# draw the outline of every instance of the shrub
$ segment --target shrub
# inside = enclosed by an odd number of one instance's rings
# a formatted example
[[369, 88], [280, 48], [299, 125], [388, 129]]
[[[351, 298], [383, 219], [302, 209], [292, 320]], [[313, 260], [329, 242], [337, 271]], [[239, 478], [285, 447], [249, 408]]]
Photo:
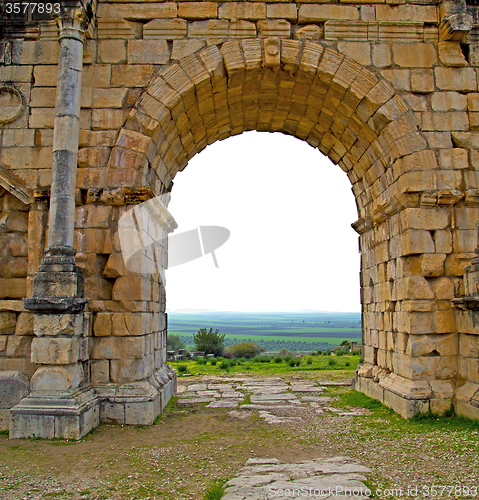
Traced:
[[193, 334], [193, 338], [197, 351], [202, 351], [206, 354], [213, 354], [217, 356], [221, 354], [223, 350], [225, 342], [225, 334], [220, 334], [217, 329], [214, 333], [211, 327], [208, 332], [206, 328], [200, 328], [196, 334]]
[[286, 356], [290, 355], [290, 353], [288, 349], [284, 348], [282, 348], [279, 352], [278, 354], [281, 356]]
[[211, 360], [210, 361], [212, 366], [215, 366], [217, 364], [218, 360], [215, 358], [211, 358]]
[[181, 374], [187, 373], [188, 371], [188, 366], [183, 364], [181, 364], [177, 366], [177, 371]]
[[254, 357], [264, 351], [264, 349], [256, 343], [251, 341], [245, 341], [229, 346], [227, 349], [225, 355], [228, 354], [235, 358], [245, 358], [249, 359]]
[[329, 359], [328, 361], [328, 365], [330, 366], [334, 366], [337, 365], [337, 361], [334, 359]]
[[306, 362], [309, 366], [310, 365], [313, 363], [311, 358], [308, 357], [306, 360]]
[[204, 357], [200, 356], [198, 357], [197, 357], [195, 361], [197, 361], [195, 362], [201, 365], [203, 365], [207, 364], [207, 359]]
[[228, 360], [222, 360], [218, 365], [220, 369], [229, 369], [230, 365], [230, 361]]
[[276, 364], [282, 363], [283, 359], [281, 356], [275, 356], [273, 359], [274, 363], [278, 363]]

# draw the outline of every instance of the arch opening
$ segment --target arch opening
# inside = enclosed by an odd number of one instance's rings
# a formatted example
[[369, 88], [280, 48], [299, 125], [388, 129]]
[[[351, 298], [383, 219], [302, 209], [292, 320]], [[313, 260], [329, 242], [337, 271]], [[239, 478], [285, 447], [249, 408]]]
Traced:
[[350, 184], [343, 172], [305, 143], [278, 133], [272, 134], [248, 132], [213, 145], [192, 159], [187, 169], [176, 177], [169, 209], [178, 223], [178, 228], [170, 237], [170, 245], [175, 236], [202, 225], [216, 225], [228, 228], [232, 232], [229, 241], [215, 252], [220, 267], [217, 271], [210, 255], [193, 260], [186, 264], [169, 269], [166, 274], [168, 286], [167, 306], [170, 311], [186, 308], [190, 310], [209, 309], [220, 311], [281, 311], [302, 310], [359, 312], [359, 295], [357, 233], [349, 226], [356, 217], [356, 208], [350, 192]]

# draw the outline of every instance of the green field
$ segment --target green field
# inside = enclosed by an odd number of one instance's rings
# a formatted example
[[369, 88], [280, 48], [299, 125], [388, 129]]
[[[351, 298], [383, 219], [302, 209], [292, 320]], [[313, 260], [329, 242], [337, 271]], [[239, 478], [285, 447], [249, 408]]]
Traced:
[[[279, 356], [261, 356], [250, 359], [238, 359], [230, 360], [221, 358], [217, 358], [208, 360], [201, 358], [194, 361], [184, 361], [170, 362], [180, 376], [190, 374], [199, 375], [215, 375], [227, 373], [259, 373], [266, 375], [282, 374], [295, 372], [330, 371], [354, 372], [361, 361], [360, 354], [336, 356], [331, 355], [310, 355], [298, 357], [294, 356], [281, 357]], [[296, 363], [292, 364], [293, 359]]]
[[361, 313], [319, 312], [306, 311], [304, 312], [275, 312], [255, 313], [232, 312], [168, 313], [168, 333], [180, 336], [182, 340], [189, 348], [193, 348], [193, 334], [201, 328], [212, 328], [226, 335], [226, 346], [242, 341], [251, 340], [258, 343], [268, 351], [278, 351], [283, 348], [293, 351], [325, 350], [333, 348], [345, 340], [361, 342]]

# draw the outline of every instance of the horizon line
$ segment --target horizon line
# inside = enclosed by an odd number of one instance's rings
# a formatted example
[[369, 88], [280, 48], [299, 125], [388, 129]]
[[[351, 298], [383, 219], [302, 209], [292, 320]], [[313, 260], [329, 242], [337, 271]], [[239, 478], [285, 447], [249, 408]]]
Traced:
[[361, 311], [341, 311], [323, 310], [303, 309], [281, 310], [233, 310], [227, 309], [223, 310], [207, 309], [181, 308], [179, 309], [173, 309], [167, 310], [164, 312], [171, 313], [189, 314], [194, 313], [260, 313], [325, 313], [361, 313]]

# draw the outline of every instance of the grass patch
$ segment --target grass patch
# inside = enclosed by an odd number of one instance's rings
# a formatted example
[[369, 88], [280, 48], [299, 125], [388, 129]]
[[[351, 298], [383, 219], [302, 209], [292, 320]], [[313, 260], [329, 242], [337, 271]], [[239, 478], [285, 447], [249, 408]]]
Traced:
[[203, 500], [221, 500], [225, 492], [224, 484], [227, 482], [224, 480], [217, 480], [211, 485], [207, 488], [203, 497]]
[[342, 403], [347, 406], [351, 406], [369, 409], [373, 410], [378, 409], [388, 409], [381, 402], [355, 390], [351, 390], [343, 394], [339, 397]]
[[137, 493], [140, 498], [151, 498], [152, 495], [155, 496], [163, 493], [163, 491], [153, 486], [145, 485], [140, 485], [138, 489], [138, 493]]
[[430, 409], [426, 412], [422, 412], [415, 415], [411, 420], [420, 421], [436, 420], [444, 418], [451, 418], [456, 416], [455, 413], [454, 407], [452, 404], [449, 409], [444, 412], [443, 414], [439, 414], [431, 411]]
[[[373, 411], [374, 415], [372, 426], [378, 429], [382, 427], [390, 433], [407, 431], [420, 434], [431, 431], [445, 431], [449, 432], [458, 431], [474, 432], [476, 435], [479, 431], [479, 420], [456, 415], [453, 407], [449, 408], [444, 414], [438, 414], [430, 411], [418, 414], [411, 418], [407, 419], [394, 412], [394, 411], [377, 400], [355, 390], [350, 390], [341, 394], [339, 404], [342, 406], [349, 406], [363, 408]], [[384, 418], [384, 427], [382, 424], [378, 425], [377, 416]]]
[[[167, 405], [161, 413], [157, 416], [153, 422], [153, 425], [159, 425], [166, 417], [166, 416], [170, 415], [178, 410], [178, 397], [173, 395], [167, 404]], [[148, 427], [145, 428], [148, 429]]]

